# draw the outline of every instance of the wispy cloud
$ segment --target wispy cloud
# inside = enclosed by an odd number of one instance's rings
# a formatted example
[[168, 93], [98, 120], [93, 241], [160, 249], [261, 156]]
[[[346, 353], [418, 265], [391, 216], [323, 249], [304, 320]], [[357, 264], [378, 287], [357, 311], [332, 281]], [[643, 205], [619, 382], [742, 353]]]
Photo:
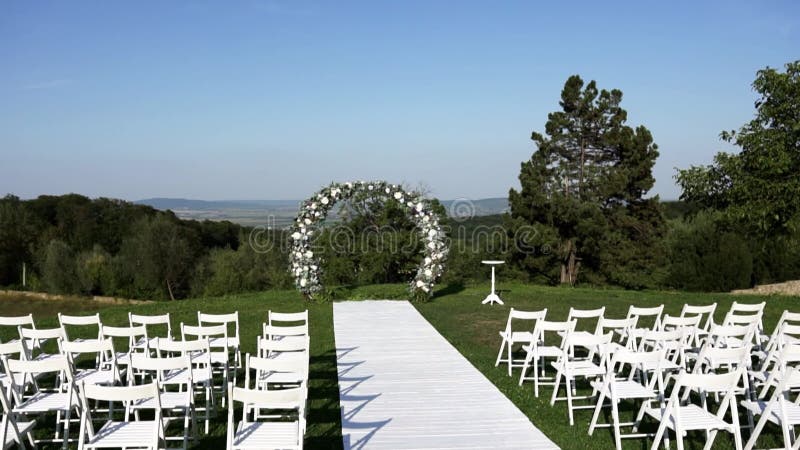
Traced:
[[22, 86], [21, 89], [24, 90], [34, 90], [53, 89], [62, 87], [71, 84], [73, 80], [67, 79], [55, 79], [51, 80], [48, 80], [31, 83]]

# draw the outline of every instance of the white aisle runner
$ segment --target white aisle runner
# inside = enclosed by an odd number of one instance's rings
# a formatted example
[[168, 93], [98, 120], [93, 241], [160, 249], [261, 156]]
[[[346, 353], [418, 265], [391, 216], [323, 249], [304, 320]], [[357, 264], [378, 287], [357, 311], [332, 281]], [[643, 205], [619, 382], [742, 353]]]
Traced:
[[558, 449], [525, 415], [433, 328], [412, 305], [404, 301], [352, 301], [333, 304], [344, 449]]

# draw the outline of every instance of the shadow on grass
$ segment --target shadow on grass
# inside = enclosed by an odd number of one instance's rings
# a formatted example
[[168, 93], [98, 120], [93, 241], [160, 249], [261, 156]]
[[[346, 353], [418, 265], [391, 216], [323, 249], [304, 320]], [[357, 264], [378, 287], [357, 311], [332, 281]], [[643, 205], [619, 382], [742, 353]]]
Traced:
[[463, 282], [453, 282], [448, 284], [442, 288], [436, 291], [432, 299], [434, 300], [440, 297], [457, 294], [465, 290], [465, 286]]
[[337, 368], [337, 352], [332, 349], [320, 354], [312, 355], [310, 359], [310, 367], [309, 380], [310, 384], [309, 397], [309, 409], [307, 415], [307, 421], [319, 429], [312, 437], [307, 434], [305, 442], [305, 449], [327, 449], [334, 450], [342, 449], [341, 424], [341, 412], [339, 404], [339, 394]]

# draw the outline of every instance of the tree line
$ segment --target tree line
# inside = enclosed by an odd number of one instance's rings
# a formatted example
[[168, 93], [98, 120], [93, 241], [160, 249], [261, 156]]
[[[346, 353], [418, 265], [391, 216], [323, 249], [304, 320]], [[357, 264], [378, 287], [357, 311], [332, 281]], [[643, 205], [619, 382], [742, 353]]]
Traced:
[[[9, 194], [0, 200], [0, 285], [22, 289], [24, 268], [26, 289], [65, 294], [99, 295], [147, 299], [173, 299], [191, 296], [214, 295], [289, 286], [290, 282], [285, 269], [285, 258], [276, 251], [256, 252], [247, 243], [250, 229], [230, 222], [181, 220], [169, 211], [160, 211], [148, 206], [107, 198], [90, 199], [80, 195], [71, 194], [60, 196], [43, 196], [25, 201]], [[262, 239], [281, 240], [281, 230], [267, 230]]]

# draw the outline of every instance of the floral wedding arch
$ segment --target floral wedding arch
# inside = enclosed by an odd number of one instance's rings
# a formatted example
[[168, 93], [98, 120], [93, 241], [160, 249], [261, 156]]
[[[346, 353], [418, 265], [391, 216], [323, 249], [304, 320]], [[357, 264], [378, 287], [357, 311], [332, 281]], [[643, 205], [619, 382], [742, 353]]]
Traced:
[[339, 201], [345, 201], [360, 193], [377, 194], [391, 201], [397, 201], [415, 225], [418, 235], [424, 244], [423, 258], [414, 278], [409, 285], [412, 299], [421, 300], [429, 298], [432, 294], [435, 283], [444, 272], [444, 265], [448, 252], [446, 236], [441, 227], [442, 217], [432, 209], [430, 201], [416, 192], [404, 190], [402, 186], [381, 181], [359, 181], [343, 183], [333, 183], [300, 204], [300, 210], [294, 224], [291, 236], [290, 269], [295, 279], [296, 286], [309, 300], [323, 293], [321, 260], [313, 253], [312, 238], [317, 232], [317, 226], [325, 220], [332, 207]]

